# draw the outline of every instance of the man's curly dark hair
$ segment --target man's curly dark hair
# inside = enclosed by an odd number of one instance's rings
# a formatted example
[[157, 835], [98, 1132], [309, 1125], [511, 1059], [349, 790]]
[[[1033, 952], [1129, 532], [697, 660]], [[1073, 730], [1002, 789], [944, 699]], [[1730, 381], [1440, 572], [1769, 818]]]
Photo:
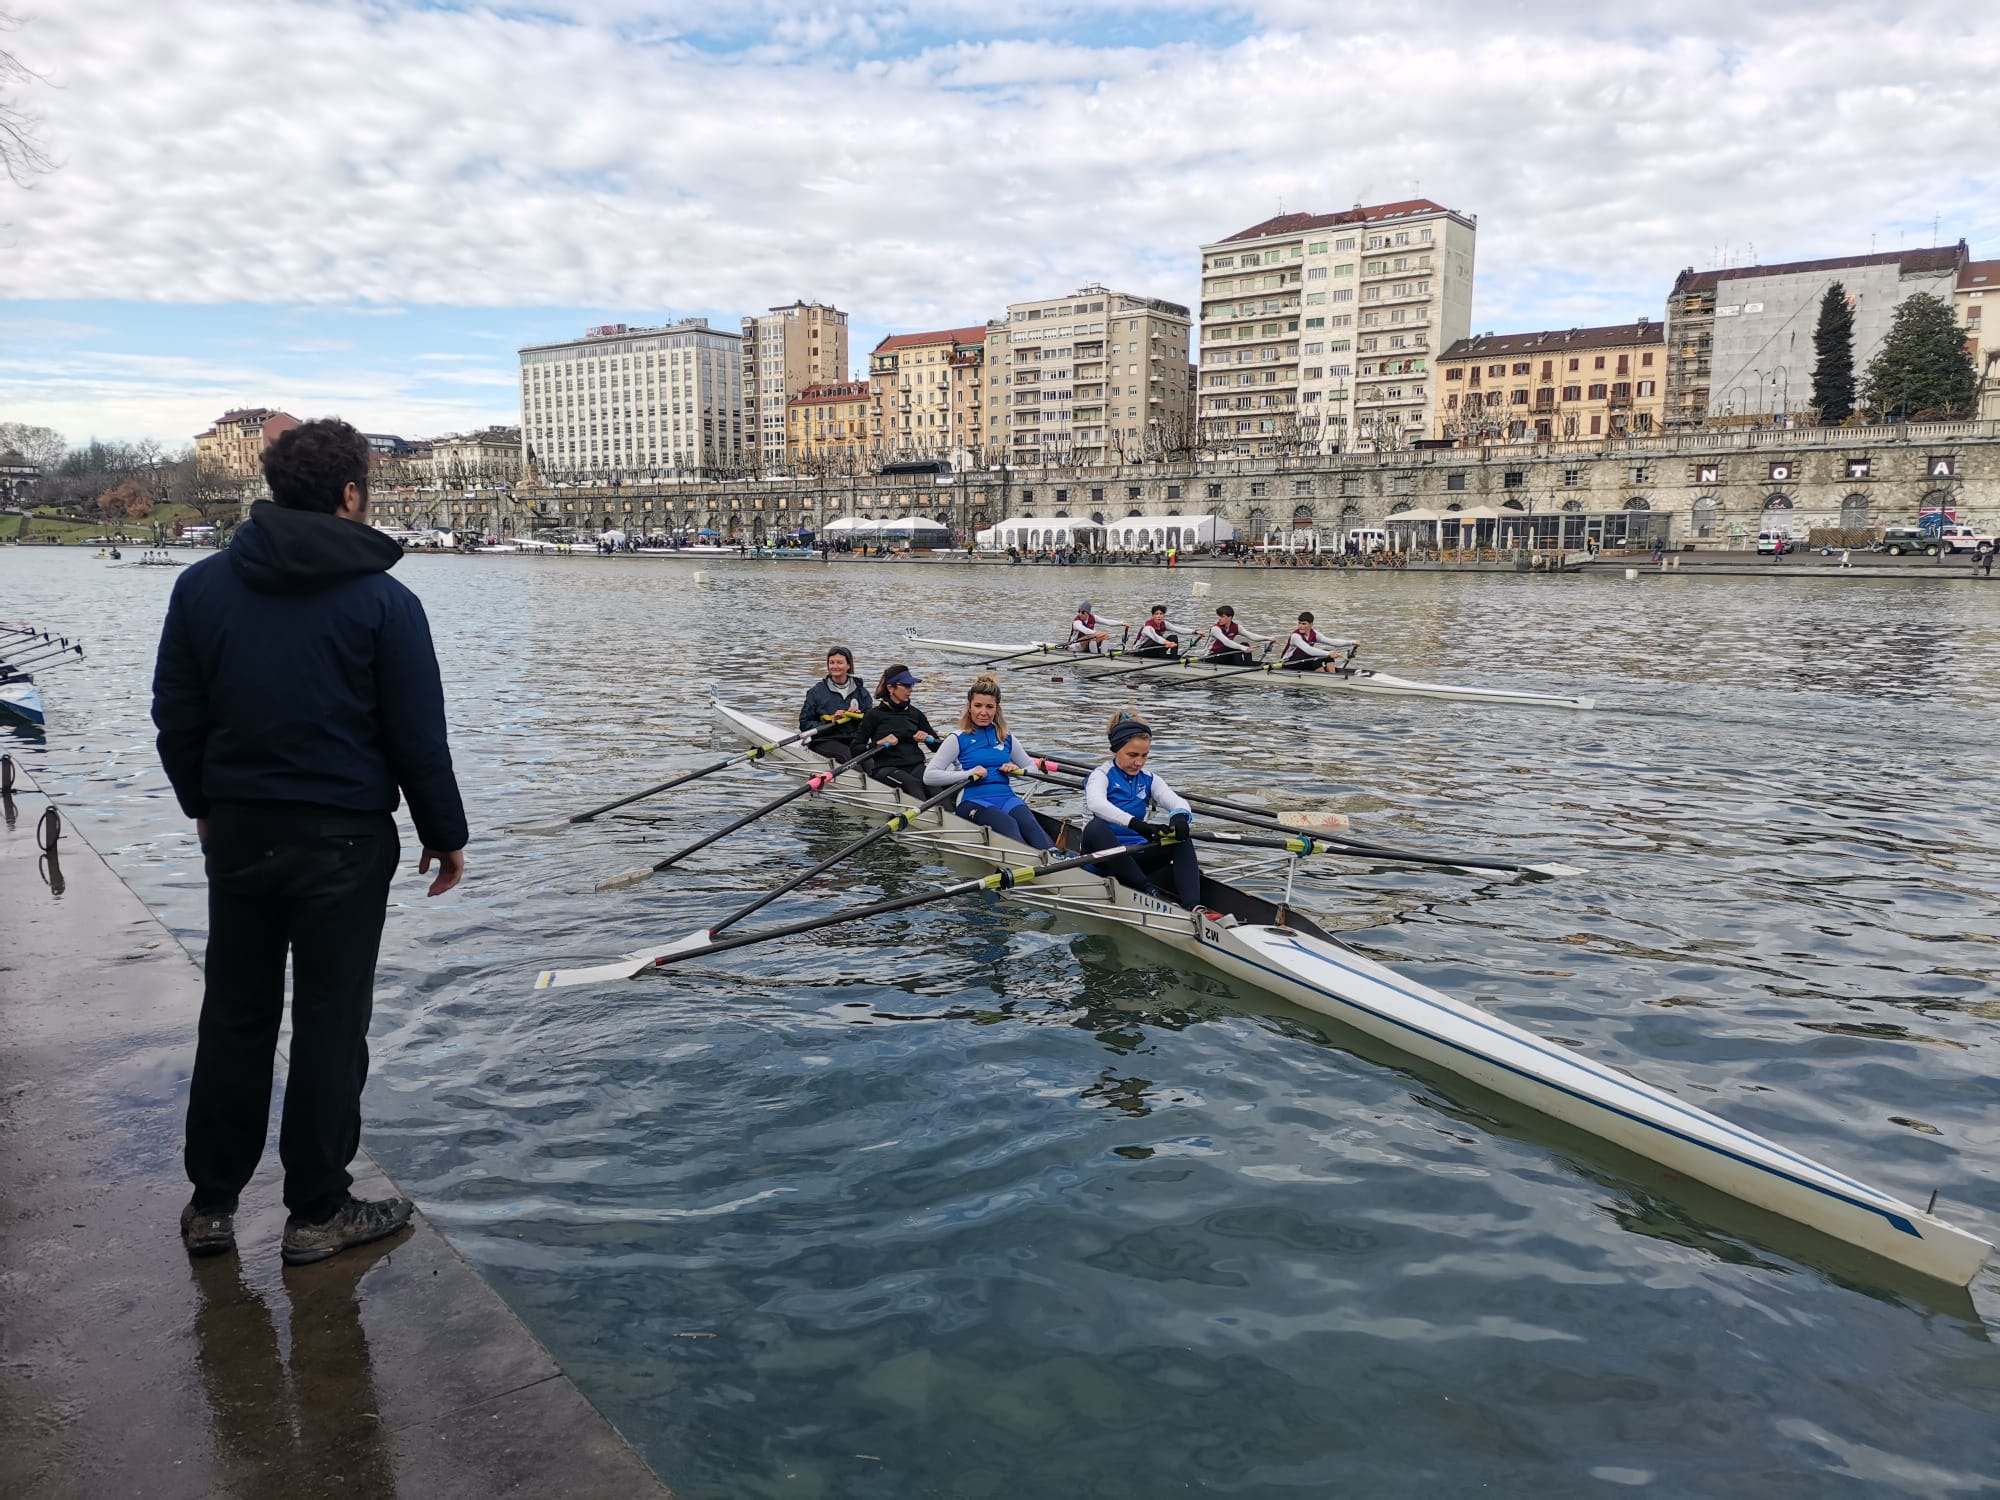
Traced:
[[285, 432], [264, 449], [261, 462], [274, 502], [286, 508], [328, 513], [339, 510], [347, 483], [357, 484], [364, 499], [367, 493], [370, 448], [366, 438], [350, 424], [333, 418], [308, 421]]

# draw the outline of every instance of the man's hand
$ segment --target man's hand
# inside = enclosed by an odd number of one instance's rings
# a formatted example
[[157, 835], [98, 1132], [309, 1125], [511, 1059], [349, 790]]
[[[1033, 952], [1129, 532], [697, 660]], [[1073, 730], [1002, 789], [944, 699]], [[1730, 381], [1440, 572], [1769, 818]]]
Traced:
[[464, 873], [465, 859], [463, 850], [436, 851], [427, 847], [423, 850], [418, 869], [420, 875], [428, 873], [433, 860], [438, 861], [439, 871], [427, 890], [427, 896], [434, 897], [444, 894], [460, 883]]

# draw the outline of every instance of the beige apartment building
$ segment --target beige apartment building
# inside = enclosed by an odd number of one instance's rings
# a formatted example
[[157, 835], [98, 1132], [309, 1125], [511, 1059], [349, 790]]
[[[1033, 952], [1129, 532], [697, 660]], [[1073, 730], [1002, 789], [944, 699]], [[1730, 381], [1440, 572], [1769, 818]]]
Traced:
[[1444, 351], [1437, 363], [1438, 403], [1431, 435], [1466, 445], [1576, 440], [1604, 436], [1647, 436], [1661, 429], [1664, 411], [1664, 325], [1641, 316], [1631, 324], [1501, 335], [1486, 334], [1460, 340]]
[[689, 318], [670, 326], [638, 327], [617, 324], [591, 328], [581, 339], [521, 348], [522, 460], [544, 478], [741, 471], [746, 460], [740, 335], [710, 328], [705, 318]]
[[[1978, 416], [1987, 419], [2000, 419], [2000, 260], [1969, 261], [1960, 269], [1954, 301], [1958, 320], [1965, 334], [1968, 353], [1972, 356], [1979, 382]], [[1995, 314], [1990, 320], [1984, 316], [1987, 312]]]
[[785, 459], [789, 465], [804, 465], [833, 472], [857, 473], [865, 469], [871, 441], [870, 383], [864, 381], [811, 384], [787, 402]]
[[847, 314], [829, 305], [796, 301], [791, 305], [772, 307], [766, 315], [742, 318], [742, 387], [745, 410], [746, 444], [763, 468], [781, 466], [788, 446], [788, 401], [810, 386], [845, 382], [849, 375]]
[[981, 326], [888, 336], [871, 351], [869, 387], [871, 449], [878, 459], [889, 462], [933, 459], [951, 462], [956, 467], [972, 467], [979, 457], [987, 429], [982, 379], [988, 328]]
[[1187, 447], [1188, 358], [1191, 317], [1185, 305], [1088, 285], [1065, 297], [1010, 304], [1005, 318], [988, 323], [986, 343], [986, 448], [1013, 463], [1105, 462]]
[[226, 411], [208, 430], [194, 437], [197, 466], [206, 472], [230, 479], [247, 480], [261, 478], [261, 457], [265, 448], [284, 432], [299, 425], [299, 420], [285, 413], [264, 407]]
[[1205, 445], [1242, 453], [1381, 451], [1399, 448], [1431, 431], [1437, 396], [1432, 366], [1439, 352], [1469, 333], [1476, 232], [1476, 219], [1425, 199], [1412, 199], [1331, 214], [1283, 214], [1202, 247], [1201, 357], [1197, 413]]
[[441, 436], [430, 441], [422, 457], [412, 459], [412, 465], [433, 482], [448, 488], [510, 484], [521, 476], [523, 444], [521, 428], [498, 426], [471, 433]]

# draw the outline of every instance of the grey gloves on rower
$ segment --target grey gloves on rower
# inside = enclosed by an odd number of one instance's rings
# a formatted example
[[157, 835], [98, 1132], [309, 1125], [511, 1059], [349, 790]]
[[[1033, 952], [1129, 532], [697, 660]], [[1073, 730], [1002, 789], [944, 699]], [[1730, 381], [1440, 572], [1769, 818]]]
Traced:
[[1156, 839], [1169, 833], [1181, 838], [1187, 838], [1191, 829], [1191, 815], [1185, 811], [1174, 812], [1167, 823], [1159, 823], [1140, 818], [1133, 818], [1128, 825], [1131, 831], [1148, 840]]

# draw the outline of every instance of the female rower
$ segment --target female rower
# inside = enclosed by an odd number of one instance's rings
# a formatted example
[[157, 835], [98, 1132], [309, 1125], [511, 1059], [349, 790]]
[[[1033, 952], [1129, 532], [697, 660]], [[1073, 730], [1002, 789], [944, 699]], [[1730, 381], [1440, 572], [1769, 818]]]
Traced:
[[876, 701], [860, 721], [855, 735], [862, 747], [877, 746], [887, 747], [870, 762], [870, 774], [911, 794], [921, 794], [926, 747], [939, 739], [924, 713], [911, 702], [913, 688], [921, 682], [904, 664], [894, 664], [885, 671], [877, 688]]
[[1159, 657], [1178, 656], [1180, 649], [1178, 629], [1167, 620], [1167, 606], [1155, 604], [1151, 609], [1148, 619], [1140, 625], [1134, 644], [1126, 654], [1144, 657]]
[[809, 688], [799, 713], [799, 729], [805, 730], [828, 725], [809, 742], [813, 749], [839, 762], [850, 758], [859, 747], [858, 718], [836, 724], [838, 717], [844, 713], [865, 714], [873, 705], [868, 689], [854, 677], [852, 650], [842, 644], [828, 648], [826, 676]]
[[[1296, 628], [1289, 636], [1280, 665], [1282, 669], [1327, 672], [1335, 671], [1359, 647], [1356, 641], [1319, 636], [1314, 627], [1314, 615], [1309, 611], [1300, 611]], [[1348, 648], [1346, 657], [1340, 656], [1340, 647]]]
[[1109, 633], [1100, 627], [1114, 625], [1124, 629], [1126, 622], [1095, 616], [1091, 602], [1087, 600], [1081, 603], [1071, 625], [1068, 650], [1082, 652], [1100, 652], [1105, 651]]
[[[1085, 788], [1086, 807], [1091, 816], [1084, 832], [1084, 850], [1091, 852], [1121, 844], [1128, 849], [1091, 867], [1146, 895], [1166, 900], [1148, 875], [1168, 865], [1179, 904], [1191, 910], [1201, 910], [1201, 874], [1190, 832], [1193, 811], [1158, 775], [1145, 770], [1152, 742], [1151, 727], [1127, 711], [1112, 718], [1107, 729], [1112, 759], [1090, 771]], [[1177, 842], [1162, 847], [1149, 841], [1171, 831]]]
[[955, 785], [963, 788], [954, 808], [960, 815], [1038, 850], [1051, 848], [1055, 844], [1027, 804], [1013, 791], [1009, 777], [1030, 767], [1034, 761], [1011, 734], [1001, 709], [999, 681], [984, 673], [973, 682], [957, 730], [945, 736], [923, 772], [924, 785], [932, 790]]
[[1203, 660], [1214, 665], [1250, 666], [1255, 659], [1249, 648], [1249, 642], [1263, 642], [1268, 646], [1274, 638], [1258, 635], [1236, 622], [1234, 607], [1223, 605], [1217, 608], [1217, 619], [1207, 632], [1207, 653]]

